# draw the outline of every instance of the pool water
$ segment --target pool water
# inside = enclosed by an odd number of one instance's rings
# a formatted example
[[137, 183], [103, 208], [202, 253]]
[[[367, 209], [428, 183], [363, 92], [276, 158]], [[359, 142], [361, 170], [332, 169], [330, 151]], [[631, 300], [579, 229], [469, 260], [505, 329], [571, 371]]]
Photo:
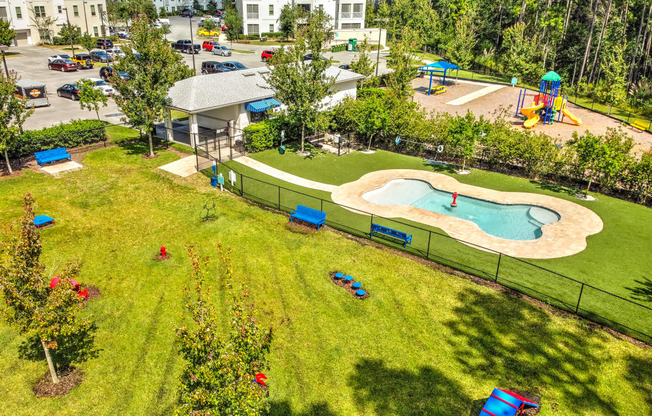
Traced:
[[458, 207], [451, 207], [452, 193], [435, 189], [427, 182], [414, 179], [396, 179], [390, 181], [382, 187], [365, 193], [362, 197], [367, 201], [380, 205], [408, 205], [470, 221], [475, 223], [484, 231], [496, 237], [513, 240], [534, 240], [542, 236], [541, 226], [556, 222], [561, 218], [556, 212], [539, 206], [522, 204], [507, 205], [461, 195], [457, 199]]

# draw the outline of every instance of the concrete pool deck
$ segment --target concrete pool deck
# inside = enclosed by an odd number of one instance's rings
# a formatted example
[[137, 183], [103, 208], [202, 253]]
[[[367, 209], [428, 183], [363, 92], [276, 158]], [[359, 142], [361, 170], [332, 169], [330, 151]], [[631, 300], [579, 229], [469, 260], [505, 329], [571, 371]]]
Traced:
[[[503, 192], [461, 183], [449, 176], [432, 172], [416, 170], [397, 169], [372, 172], [355, 181], [340, 186], [332, 192], [331, 199], [338, 204], [388, 218], [403, 218], [442, 229], [449, 235], [470, 245], [492, 250], [515, 257], [533, 259], [548, 259], [574, 255], [584, 250], [587, 245], [587, 237], [602, 231], [603, 223], [599, 216], [589, 209], [578, 204], [555, 197], [533, 193]], [[539, 239], [522, 241], [505, 239], [493, 236], [485, 232], [476, 224], [470, 221], [410, 206], [400, 205], [378, 205], [363, 199], [362, 194], [381, 187], [393, 179], [414, 179], [426, 181], [437, 189], [448, 192], [457, 192], [463, 195], [502, 204], [519, 204], [536, 205], [553, 210], [560, 215], [560, 221], [542, 226], [542, 235]]]

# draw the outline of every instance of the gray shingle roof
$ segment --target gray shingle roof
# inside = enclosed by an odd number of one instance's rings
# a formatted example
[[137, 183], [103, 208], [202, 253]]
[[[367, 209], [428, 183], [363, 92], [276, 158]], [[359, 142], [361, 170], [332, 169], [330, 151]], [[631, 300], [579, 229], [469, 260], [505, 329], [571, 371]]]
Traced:
[[[196, 76], [176, 82], [168, 92], [168, 97], [170, 101], [169, 108], [180, 110], [189, 113], [195, 113], [237, 104], [269, 98], [274, 96], [274, 92], [264, 78], [269, 72], [269, 68], [256, 68], [246, 70]], [[330, 66], [326, 71], [326, 76], [336, 77], [336, 84], [363, 79], [362, 75]]]

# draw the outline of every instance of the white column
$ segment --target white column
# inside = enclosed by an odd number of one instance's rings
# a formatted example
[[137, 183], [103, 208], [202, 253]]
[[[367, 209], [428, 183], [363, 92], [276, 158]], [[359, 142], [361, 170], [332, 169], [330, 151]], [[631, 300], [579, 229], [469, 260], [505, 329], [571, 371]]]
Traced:
[[164, 125], [166, 129], [166, 139], [169, 141], [174, 141], [173, 127], [170, 109], [166, 109], [165, 112]]
[[198, 119], [197, 114], [189, 114], [189, 121], [190, 143], [191, 147], [195, 148], [196, 144], [196, 140], [198, 137]]

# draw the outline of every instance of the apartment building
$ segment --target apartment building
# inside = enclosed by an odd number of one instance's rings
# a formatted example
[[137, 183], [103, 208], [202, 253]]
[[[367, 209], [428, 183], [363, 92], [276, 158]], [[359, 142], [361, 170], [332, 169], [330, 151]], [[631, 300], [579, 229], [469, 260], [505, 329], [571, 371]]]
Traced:
[[331, 16], [334, 29], [364, 29], [366, 0], [236, 0], [236, 8], [243, 18], [243, 33], [247, 35], [260, 34], [268, 32], [278, 32], [280, 24], [279, 19], [281, 11], [284, 5], [297, 5], [309, 11], [320, 9]]
[[[181, 11], [187, 8], [192, 8], [194, 2], [191, 0], [153, 0], [158, 12], [162, 9], [168, 12], [172, 12]], [[206, 10], [207, 7], [210, 0], [197, 0], [202, 9]], [[218, 9], [224, 9], [224, 0], [215, 0]]]
[[105, 0], [42, 0], [38, 1], [22, 0], [0, 0], [0, 19], [8, 20], [11, 26], [16, 32], [15, 45], [19, 46], [32, 45], [43, 42], [48, 42], [59, 33], [62, 26], [69, 20], [71, 24], [81, 28], [82, 33], [87, 33], [93, 36], [101, 36], [107, 32], [107, 24], [104, 13], [106, 6]]

